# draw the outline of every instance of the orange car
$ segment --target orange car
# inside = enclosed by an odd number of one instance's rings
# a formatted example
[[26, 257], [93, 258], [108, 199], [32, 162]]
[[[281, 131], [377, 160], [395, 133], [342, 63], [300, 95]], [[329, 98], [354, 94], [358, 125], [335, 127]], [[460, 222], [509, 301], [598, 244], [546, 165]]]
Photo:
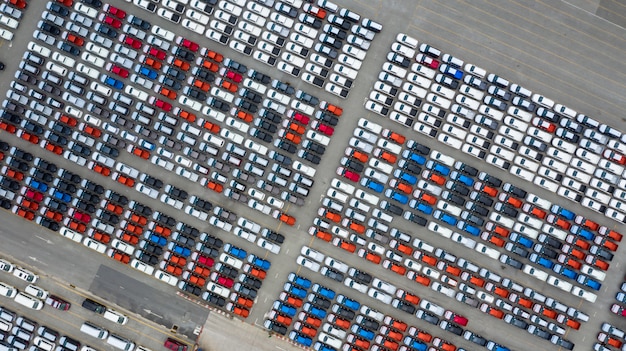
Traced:
[[159, 234], [157, 235], [168, 237], [171, 233], [171, 229], [160, 225], [155, 225], [153, 229], [154, 233]]
[[398, 343], [390, 339], [382, 337], [381, 338], [380, 336], [376, 338], [377, 343], [382, 346], [386, 348], [394, 351], [398, 349], [399, 345]]
[[469, 282], [475, 286], [484, 287], [485, 283], [486, 283], [485, 280], [479, 277], [474, 275], [470, 275], [469, 278]]
[[292, 226], [294, 225], [296, 221], [295, 217], [289, 215], [285, 213], [281, 213], [278, 219], [282, 222], [290, 226]]
[[580, 222], [582, 226], [594, 231], [598, 231], [599, 227], [599, 224], [591, 220], [587, 219], [583, 219], [579, 221], [578, 219], [577, 217], [576, 221], [577, 223]]
[[177, 58], [173, 60], [172, 65], [178, 67], [184, 71], [188, 71], [190, 67], [189, 63], [186, 62], [180, 59]]
[[63, 216], [61, 213], [53, 211], [49, 209], [48, 208], [44, 214], [45, 217], [56, 222], [60, 222], [63, 220]]
[[175, 100], [177, 96], [177, 93], [174, 91], [164, 87], [162, 87], [159, 92], [162, 95], [170, 99]]
[[124, 264], [128, 264], [130, 261], [130, 257], [129, 255], [118, 251], [119, 250], [114, 250], [112, 253], [111, 257], [116, 260]]
[[323, 213], [323, 214], [325, 217], [333, 222], [338, 223], [341, 221], [341, 215], [327, 209], [322, 208], [320, 212]]
[[62, 114], [64, 115], [60, 115], [59, 120], [61, 122], [71, 127], [75, 127], [77, 125], [77, 121], [75, 118]]
[[306, 335], [312, 338], [317, 334], [317, 330], [308, 326], [305, 324], [301, 322], [297, 322], [294, 326], [294, 330], [299, 330], [302, 334]]
[[184, 267], [185, 266], [187, 262], [185, 258], [180, 256], [174, 255], [172, 254], [170, 258], [169, 259], [169, 263], [175, 265], [182, 267]]
[[433, 205], [436, 203], [437, 199], [436, 197], [425, 192], [423, 192], [420, 197], [421, 200], [431, 205]]
[[196, 115], [190, 112], [181, 109], [178, 116], [192, 123], [195, 122], [196, 118]]
[[18, 207], [17, 212], [15, 212], [17, 215], [22, 217], [26, 219], [31, 221], [34, 220], [35, 215], [34, 214], [34, 213], [28, 210]]
[[482, 239], [490, 242], [496, 246], [500, 247], [504, 247], [505, 241], [497, 235], [493, 234], [495, 233], [484, 232], [481, 236]]
[[217, 72], [219, 69], [219, 65], [215, 63], [208, 60], [203, 60], [202, 65], [205, 68], [212, 72]]
[[335, 316], [334, 319], [329, 319], [334, 325], [345, 330], [347, 330], [349, 329], [351, 324], [348, 320]]
[[492, 232], [497, 234], [500, 236], [505, 238], [509, 236], [510, 232], [505, 228], [501, 226], [497, 225], [495, 225], [491, 230]]
[[24, 198], [21, 202], [20, 205], [24, 208], [28, 210], [36, 211], [39, 209], [39, 205], [38, 203]]
[[368, 350], [370, 346], [370, 342], [364, 339], [358, 338], [358, 337], [354, 339], [353, 343], [355, 346], [364, 350]]
[[222, 54], [216, 52], [211, 50], [207, 50], [206, 54], [204, 55], [208, 58], [218, 63], [220, 63], [222, 62], [224, 58]]
[[400, 252], [408, 256], [411, 256], [413, 253], [413, 249], [408, 245], [406, 245], [398, 241], [397, 240], [394, 248]]
[[618, 245], [609, 239], [605, 237], [597, 236], [594, 241], [597, 245], [600, 245], [611, 251], [616, 251], [618, 247]]
[[147, 218], [143, 216], [137, 215], [136, 213], [132, 213], [130, 220], [140, 225], [146, 225], [147, 223]]
[[134, 179], [118, 173], [115, 180], [122, 184], [132, 188], [133, 186], [134, 188], [135, 181]]
[[84, 44], [84, 39], [81, 37], [74, 34], [68, 32], [66, 39], [69, 42], [73, 43], [78, 46], [83, 46]]
[[288, 326], [291, 324], [292, 320], [290, 317], [276, 313], [276, 318], [275, 316], [274, 321], [280, 324], [282, 324], [286, 326]]
[[341, 238], [338, 237], [333, 239], [333, 244], [338, 247], [347, 251], [353, 253], [356, 251], [356, 245], [347, 241], [341, 239]]
[[364, 258], [369, 261], [376, 264], [380, 264], [381, 260], [380, 256], [370, 251], [364, 249], [360, 249], [358, 253], [360, 257]]
[[220, 126], [211, 122], [207, 121], [206, 120], [203, 124], [203, 127], [210, 131], [211, 133], [215, 134], [219, 134], [220, 128]]
[[431, 266], [436, 266], [437, 262], [436, 258], [428, 255], [423, 254], [421, 257], [422, 262], [423, 262]]
[[492, 197], [496, 197], [497, 195], [497, 190], [494, 188], [487, 185], [483, 184], [481, 191]]
[[530, 210], [530, 214], [538, 218], [543, 219], [547, 216], [547, 213], [543, 210], [537, 207], [533, 207], [531, 211]]
[[221, 79], [221, 81], [220, 86], [229, 91], [233, 93], [237, 92], [238, 88], [237, 84], [236, 84], [225, 79]]
[[412, 187], [406, 183], [398, 181], [395, 187], [398, 190], [406, 194], [411, 194], [413, 191]]
[[339, 117], [342, 115], [343, 111], [343, 109], [335, 105], [328, 103], [326, 107], [326, 110], [334, 114], [338, 117]]
[[182, 268], [175, 265], [174, 265], [169, 264], [165, 266], [165, 270], [166, 272], [176, 276], [180, 276], [182, 273]]
[[24, 174], [11, 168], [7, 168], [6, 175], [18, 181], [22, 181], [24, 178]]
[[146, 150], [143, 149], [133, 145], [132, 154], [146, 160], [150, 157], [150, 153]]
[[522, 201], [518, 199], [511, 195], [503, 193], [500, 196], [499, 200], [507, 203], [516, 208], [521, 208], [522, 206]]
[[509, 291], [501, 287], [496, 286], [494, 290], [493, 291], [495, 294], [500, 296], [504, 298], [507, 298], [509, 295]]
[[298, 135], [293, 133], [288, 132], [284, 137], [285, 139], [297, 145], [298, 144], [301, 142], [301, 136]]
[[419, 274], [415, 274], [415, 277], [412, 279], [414, 280], [418, 283], [427, 287], [429, 286], [431, 281], [430, 280], [429, 278], [423, 275]]
[[332, 236], [330, 233], [324, 232], [320, 230], [317, 230], [315, 234], [316, 237], [327, 242], [329, 242], [332, 240]]
[[414, 327], [410, 327], [408, 333], [409, 331], [409, 335], [413, 336], [418, 339], [426, 343], [430, 343], [433, 339], [432, 335], [420, 329]]
[[147, 57], [144, 59], [144, 63], [149, 66], [157, 70], [161, 69], [162, 65], [162, 62], [151, 57]]
[[303, 135], [305, 131], [305, 127], [297, 123], [293, 122], [289, 124], [288, 129], [289, 129], [298, 134]]
[[207, 188], [216, 192], [221, 193], [223, 190], [223, 185], [213, 181], [209, 181], [208, 183], [207, 181]]
[[193, 275], [194, 274], [200, 276], [204, 278], [207, 278], [210, 274], [211, 273], [209, 268], [197, 265], [195, 265], [191, 271]]
[[252, 122], [254, 117], [253, 116], [253, 115], [245, 111], [241, 110], [237, 110], [236, 117], [248, 123]]
[[84, 123], [82, 125], [82, 130], [87, 133], [96, 138], [98, 138], [100, 137], [102, 133], [101, 130]]
[[237, 306], [238, 305], [233, 305], [231, 311], [234, 314], [238, 315], [244, 318], [247, 318], [249, 315], [249, 310], [245, 308]]
[[108, 177], [111, 173], [110, 169], [100, 164], [94, 162], [92, 170], [96, 171], [95, 172], [100, 174], [106, 177]]
[[127, 223], [125, 228], [128, 232], [133, 233], [137, 235], [141, 235], [143, 233], [143, 229], [142, 227], [131, 223]]
[[197, 79], [196, 78], [193, 82], [193, 86], [207, 93], [210, 88], [210, 84], [201, 80]]
[[247, 273], [252, 276], [258, 278], [262, 280], [266, 277], [266, 272], [262, 270], [257, 268], [251, 267], [249, 272]]
[[206, 283], [206, 279], [202, 277], [191, 274], [188, 278], [187, 281], [190, 283], [201, 287], [205, 285]]
[[425, 178], [439, 185], [441, 185], [445, 184], [446, 180], [446, 178], [437, 173], [433, 171], [431, 171], [425, 170], [422, 175]]
[[440, 261], [437, 266], [438, 270], [444, 271], [454, 276], [460, 277], [461, 273], [461, 269], [457, 267], [455, 267], [442, 261]]
[[402, 333], [398, 332], [391, 328], [383, 326], [381, 329], [381, 335], [385, 335], [389, 338], [395, 341], [401, 341], [403, 337]]
[[[405, 322], [398, 320], [390, 319], [392, 318], [388, 317], [385, 319], [385, 323], [391, 327], [402, 332], [404, 332], [406, 331], [408, 326], [407, 325]], [[419, 297], [418, 300], [419, 302]]]
[[110, 235], [98, 231], [94, 231], [91, 235], [91, 237], [95, 240], [104, 244], [108, 244], [109, 243], [111, 239]]
[[254, 301], [248, 298], [246, 298], [242, 296], [237, 295], [235, 300], [234, 300], [236, 304], [247, 308], [251, 308], [253, 305]]
[[407, 268], [403, 266], [393, 262], [389, 260], [385, 260], [383, 263], [383, 267], [390, 270], [395, 273], [399, 275], [403, 275], [407, 272]]
[[86, 225], [82, 223], [73, 220], [69, 222], [68, 227], [71, 229], [80, 233], [84, 233], [86, 229]]
[[138, 236], [125, 232], [120, 238], [121, 240], [130, 244], [134, 245], [138, 244], [139, 240]]
[[24, 140], [25, 140], [34, 144], [39, 144], [39, 137], [36, 135], [25, 132], [23, 130], [19, 130], [21, 131], [18, 131], [17, 135]]
[[283, 299], [284, 302], [290, 305], [298, 308], [302, 306], [303, 302], [301, 299], [294, 297], [290, 295], [286, 295], [285, 298], [286, 299]]
[[300, 316], [299, 314], [299, 319], [305, 323], [315, 328], [319, 328], [320, 327], [322, 322], [321, 319], [314, 317], [313, 316], [308, 314], [304, 314], [304, 312], [301, 312]]

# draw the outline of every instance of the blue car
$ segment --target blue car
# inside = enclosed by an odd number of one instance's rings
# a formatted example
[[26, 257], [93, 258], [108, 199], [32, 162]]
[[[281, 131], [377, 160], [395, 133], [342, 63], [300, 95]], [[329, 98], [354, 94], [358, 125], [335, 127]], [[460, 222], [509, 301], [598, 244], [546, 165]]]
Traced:
[[314, 350], [319, 351], [336, 351], [336, 349], [325, 344], [320, 342], [316, 342], [316, 343], [314, 346]]
[[312, 288], [313, 292], [317, 293], [317, 294], [327, 298], [331, 300], [335, 298], [335, 293], [334, 291], [319, 284], [314, 284]]
[[189, 248], [188, 248], [172, 243], [171, 242], [169, 246], [170, 250], [171, 250], [178, 255], [186, 258], [190, 256], [191, 252]]
[[462, 79], [463, 75], [463, 71], [460, 70], [455, 68], [451, 65], [447, 64], [449, 65], [442, 65], [441, 68], [445, 67], [443, 70], [441, 69], [442, 73], [446, 74], [456, 79]]
[[404, 338], [404, 344], [405, 344], [414, 349], [418, 351], [426, 351], [427, 349], [427, 345], [409, 336], [408, 336]]
[[237, 247], [231, 244], [227, 244], [224, 246], [224, 250], [233, 256], [240, 259], [245, 259], [246, 255], [247, 257], [247, 252], [243, 249]]
[[47, 191], [48, 187], [45, 183], [37, 181], [33, 179], [32, 178], [29, 184], [34, 190], [37, 190], [43, 192]]
[[58, 190], [55, 190], [53, 193], [53, 197], [61, 201], [66, 202], [70, 202], [71, 200], [71, 196]]
[[472, 187], [474, 183], [474, 179], [471, 178], [457, 171], [453, 171], [451, 175], [451, 178], [457, 180], [461, 182], [469, 187]]
[[308, 303], [308, 302], [304, 304], [303, 309], [307, 312], [314, 316], [319, 318], [322, 319], [326, 317], [326, 311], [323, 309], [316, 307], [310, 303]]
[[569, 278], [575, 280], [578, 278], [578, 274], [572, 270], [568, 268], [564, 268], [561, 272], [560, 274]]
[[301, 287], [305, 289], [307, 289], [311, 287], [311, 281], [307, 279], [299, 276], [292, 272], [293, 273], [289, 273], [288, 280]]
[[422, 156], [410, 151], [411, 150], [405, 150], [403, 153], [403, 157], [404, 157], [411, 160], [420, 165], [424, 165], [424, 164], [426, 161], [426, 159]]
[[271, 264], [269, 261], [260, 258], [253, 254], [248, 257], [248, 262], [253, 265], [257, 267], [267, 271], [270, 268]]
[[397, 192], [391, 189], [387, 189], [385, 193], [386, 196], [402, 204], [407, 204], [408, 200], [408, 196], [407, 196], [399, 192]]
[[480, 229], [464, 221], [460, 221], [457, 225], [457, 229], [458, 228], [474, 236], [479, 236], [480, 234]]
[[106, 75], [104, 75], [102, 81], [104, 83], [114, 88], [119, 90], [123, 89], [124, 85], [121, 81], [118, 80], [113, 78]]
[[441, 164], [433, 162], [431, 165], [431, 160], [428, 165], [426, 166], [430, 168], [429, 166], [430, 164], [432, 168], [431, 169], [445, 176], [448, 176], [450, 172], [450, 169], [447, 167]]
[[433, 217], [453, 226], [455, 226], [456, 225], [458, 220], [454, 217], [442, 211], [438, 210], [433, 213]]
[[554, 267], [554, 263], [548, 259], [543, 257], [539, 257], [536, 263], [546, 268], [551, 269]]
[[552, 205], [551, 210], [552, 213], [559, 215], [569, 220], [574, 220], [575, 216], [577, 216], [573, 212], [562, 207], [558, 205]]
[[141, 66], [138, 73], [152, 80], [155, 80], [157, 77], [157, 72], [144, 66]]
[[160, 246], [163, 246], [167, 244], [167, 239], [161, 236], [152, 233], [148, 238], [150, 242]]
[[287, 315], [291, 317], [295, 316], [296, 312], [296, 310], [294, 307], [284, 304], [280, 301], [274, 301], [273, 308], [283, 314]]
[[429, 215], [433, 212], [433, 208], [432, 207], [422, 203], [418, 203], [415, 209], [425, 214]]
[[374, 332], [367, 329], [362, 328], [361, 326], [357, 324], [353, 324], [351, 328], [351, 331], [361, 337], [369, 341], [373, 340], [375, 335], [375, 333]]
[[588, 287], [596, 291], [599, 291], [601, 287], [601, 283], [592, 279], [589, 277], [582, 275], [580, 275], [577, 280], [578, 283], [583, 284]]
[[399, 178], [412, 185], [415, 185], [417, 182], [417, 178], [414, 176], [399, 169], [394, 172], [394, 176], [397, 178]]
[[289, 338], [295, 342], [303, 345], [307, 347], [310, 347], [312, 343], [312, 339], [303, 335], [300, 333], [296, 331], [291, 331], [289, 335]]
[[594, 234], [580, 226], [576, 225], [575, 225], [571, 227], [570, 231], [574, 234], [581, 236], [587, 240], [592, 241], [594, 240], [595, 236]]
[[300, 288], [291, 283], [287, 282], [284, 286], [284, 290], [289, 293], [297, 297], [302, 299], [305, 298], [307, 293], [305, 289]]
[[383, 185], [368, 178], [363, 178], [362, 183], [362, 185], [378, 193], [380, 193], [384, 190], [384, 186]]
[[360, 307], [360, 303], [354, 300], [350, 299], [343, 295], [338, 295], [337, 300], [340, 303], [349, 308], [353, 310], [358, 310]]

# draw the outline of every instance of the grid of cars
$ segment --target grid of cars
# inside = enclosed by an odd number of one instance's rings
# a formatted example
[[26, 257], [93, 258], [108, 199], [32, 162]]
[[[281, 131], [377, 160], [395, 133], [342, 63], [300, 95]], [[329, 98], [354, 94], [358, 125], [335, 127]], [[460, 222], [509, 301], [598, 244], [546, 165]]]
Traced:
[[[537, 336], [557, 344], [570, 345], [562, 336], [566, 327], [578, 329], [587, 318], [583, 313], [508, 279], [502, 284], [503, 277], [435, 247], [421, 237], [416, 238], [393, 227], [393, 222], [404, 219], [511, 267], [590, 302], [594, 302], [611, 260], [622, 235], [535, 195], [514, 184], [508, 183], [410, 139], [395, 131], [383, 128], [374, 122], [361, 117], [337, 173], [341, 178], [333, 178], [309, 234], [390, 270], [511, 324], [517, 325]], [[297, 263], [318, 272], [320, 264], [309, 258]], [[367, 286], [357, 285], [357, 290], [367, 294]], [[390, 303], [391, 297], [376, 293], [385, 302]], [[349, 279], [345, 279], [346, 286], [354, 283]]]
[[276, 1], [272, 0], [245, 1], [241, 0], [228, 0], [192, 1], [188, 4], [184, 1], [168, 0], [161, 2], [162, 8], [158, 3], [145, 0], [134, 0], [135, 4], [147, 11], [152, 12], [175, 23], [181, 22], [183, 27], [223, 45], [227, 45], [244, 56], [251, 56], [255, 59], [304, 81], [343, 98], [347, 97], [372, 41], [377, 33], [383, 29], [382, 25], [368, 18], [363, 18], [357, 13], [346, 8], [341, 8], [331, 1], [325, 0], [306, 2], [299, 0]]
[[[50, 162], [32, 155], [2, 142], [0, 146], [9, 156], [2, 158], [8, 162], [4, 167], [6, 172], [0, 181], [3, 208], [45, 227], [75, 242], [156, 278], [185, 292], [202, 298], [217, 307], [227, 309], [246, 318], [252, 302], [244, 299], [245, 305], [239, 305], [240, 291], [245, 291], [250, 283], [255, 291], [259, 288], [270, 263], [215, 236], [201, 232], [194, 227], [111, 190], [106, 190], [99, 184], [81, 177]], [[278, 244], [284, 240], [283, 235], [262, 227], [256, 223], [196, 196], [185, 199], [184, 191], [166, 183], [165, 203], [171, 203], [177, 209], [183, 209], [183, 201], [188, 201], [187, 207], [206, 214], [208, 222], [233, 229], [234, 234], [249, 240], [247, 232], [260, 233], [259, 247], [278, 254]], [[155, 181], [150, 175], [142, 174], [139, 178], [148, 183]]]
[[[301, 90], [296, 91], [287, 83], [272, 79], [267, 75], [247, 68], [233, 60], [164, 29], [106, 4], [102, 13], [82, 3], [75, 3], [73, 11], [56, 3], [50, 3], [39, 26], [48, 30], [35, 32], [36, 42], [32, 42], [4, 104], [2, 128], [44, 148], [154, 198], [158, 198], [176, 206], [180, 205], [155, 184], [149, 185], [139, 180], [136, 169], [115, 161], [123, 151], [147, 160], [193, 182], [199, 181], [210, 189], [245, 202], [251, 207], [291, 225], [295, 223], [295, 217], [281, 211], [286, 201], [300, 205], [313, 182], [314, 168], [291, 158], [296, 156], [318, 165], [343, 110]], [[229, 176], [259, 185], [256, 199], [242, 193], [248, 187]], [[186, 207], [187, 214], [200, 218], [207, 215]], [[111, 73], [101, 75], [94, 69], [103, 67]], [[53, 52], [46, 45], [56, 44], [60, 51]], [[70, 131], [73, 122], [84, 132]], [[50, 121], [44, 116], [54, 116], [59, 122]], [[317, 120], [310, 123], [311, 130], [305, 131], [314, 115]], [[266, 188], [276, 196], [265, 196]], [[63, 22], [68, 30], [60, 33]], [[303, 150], [296, 150], [303, 139]], [[116, 37], [121, 43], [112, 44]]]
[[511, 173], [546, 190], [578, 203], [621, 223], [625, 221], [626, 182], [623, 178], [626, 161], [626, 136], [616, 129], [549, 99], [472, 64], [448, 54], [426, 43], [418, 44], [418, 40], [400, 32], [393, 44], [372, 91], [365, 105], [367, 109], [456, 149]]
[[0, 4], [0, 36], [3, 40], [12, 41], [14, 37], [14, 33], [18, 28], [23, 15], [26, 10], [27, 6], [27, 2], [24, 0], [12, 0]]

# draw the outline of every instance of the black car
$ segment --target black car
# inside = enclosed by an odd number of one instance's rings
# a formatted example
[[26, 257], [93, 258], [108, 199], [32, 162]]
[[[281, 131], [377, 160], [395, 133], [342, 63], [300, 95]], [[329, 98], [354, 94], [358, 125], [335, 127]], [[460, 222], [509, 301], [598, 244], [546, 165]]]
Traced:
[[82, 201], [78, 201], [77, 203], [76, 201], [75, 207], [80, 210], [88, 213], [91, 214], [95, 213], [96, 209], [94, 205], [93, 204]]
[[527, 194], [528, 193], [524, 190], [513, 185], [509, 183], [505, 183], [503, 187], [503, 189], [507, 192], [512, 194], [519, 198], [526, 198]]
[[160, 262], [159, 257], [160, 256], [152, 254], [147, 251], [143, 251], [145, 252], [139, 252], [137, 256], [139, 260], [147, 264], [151, 265], [155, 265], [159, 263]]
[[11, 209], [12, 205], [12, 202], [10, 200], [3, 198], [1, 199], [0, 200], [0, 208], [3, 208], [7, 210]]
[[68, 14], [69, 16], [69, 10], [65, 7], [58, 4], [49, 2], [47, 5], [47, 9], [54, 13], [55, 13], [63, 17], [66, 17]]
[[88, 298], [82, 302], [82, 307], [99, 314], [103, 314], [106, 310], [106, 306], [103, 305], [99, 303]]
[[338, 123], [339, 119], [333, 115], [321, 112], [319, 112], [315, 117], [321, 121], [332, 126], [336, 126]]
[[118, 35], [117, 31], [116, 31], [112, 28], [104, 24], [100, 23], [97, 29], [99, 32], [112, 39], [116, 38]]
[[203, 299], [209, 303], [219, 307], [224, 307], [226, 303], [225, 299], [224, 298], [214, 294], [210, 292], [206, 292], [202, 295]]
[[292, 143], [288, 141], [284, 140], [281, 140], [278, 144], [277, 146], [281, 149], [287, 151], [288, 153], [295, 154], [296, 150], [297, 150], [296, 146]]
[[41, 218], [40, 216], [41, 219], [39, 223], [40, 225], [50, 230], [54, 231], [58, 231], [60, 228], [59, 224], [58, 223], [47, 218]]
[[[384, 203], [383, 209], [384, 209], [395, 215], [402, 215], [403, 211], [401, 207], [391, 203], [387, 201], [384, 201]], [[383, 202], [381, 202], [381, 207], [383, 203]]]
[[412, 212], [408, 211], [406, 212], [405, 213], [404, 218], [421, 226], [426, 226], [427, 222], [428, 221], [424, 218]]
[[204, 243], [208, 245], [213, 247], [220, 248], [223, 246], [223, 242], [222, 240], [211, 235], [206, 235], [205, 240], [204, 238]]
[[102, 7], [102, 1], [100, 0], [81, 0], [81, 2], [82, 2], [93, 7], [98, 8]]
[[74, 46], [65, 42], [60, 42], [58, 48], [74, 56], [78, 56], [80, 53], [80, 51]]
[[76, 184], [80, 183], [82, 179], [81, 178], [81, 177], [71, 172], [66, 170], [63, 170], [59, 172], [58, 176], [63, 179], [73, 183]]
[[319, 296], [318, 295], [310, 294], [308, 298], [308, 301], [313, 305], [317, 307], [322, 309], [326, 309], [330, 307], [331, 303], [329, 300]]
[[367, 318], [363, 316], [358, 316], [356, 320], [356, 322], [362, 326], [367, 329], [374, 330], [378, 330], [379, 326], [380, 327], [379, 323], [369, 318]]
[[355, 159], [352, 159], [348, 158], [343, 162], [342, 162], [344, 166], [354, 171], [359, 173], [363, 171], [364, 167], [364, 165]]
[[271, 82], [271, 78], [268, 76], [260, 72], [253, 70], [252, 70], [248, 72], [248, 76], [254, 80], [259, 82], [263, 84], [268, 84]]
[[135, 202], [134, 206], [131, 206], [137, 213], [147, 217], [152, 215], [153, 212], [151, 208], [139, 203]]
[[198, 198], [194, 204], [196, 208], [200, 209], [201, 210], [209, 211], [211, 210], [213, 206], [211, 202]]
[[416, 309], [416, 307], [411, 304], [407, 303], [403, 301], [398, 301], [398, 302], [397, 306], [394, 306], [404, 312], [411, 314], [411, 315], [415, 313]]
[[322, 156], [325, 152], [326, 148], [321, 144], [311, 140], [306, 140], [303, 144], [304, 147]]
[[444, 191], [442, 194], [442, 198], [443, 198], [457, 205], [462, 206], [465, 204], [465, 199], [448, 191]]
[[199, 90], [191, 88], [187, 90], [187, 95], [192, 98], [197, 100], [202, 101], [206, 100], [207, 96], [205, 93]]
[[[240, 73], [244, 73], [248, 70], [246, 66], [238, 62], [231, 59], [224, 61], [224, 65], [225, 65]], [[269, 83], [269, 81], [264, 81], [267, 79], [262, 79], [261, 82], [265, 84]], [[268, 80], [270, 78], [269, 77], [262, 74], [260, 75], [267, 77]]]
[[104, 187], [91, 181], [87, 180], [86, 180], [83, 186], [86, 189], [100, 195], [104, 193]]
[[57, 26], [50, 23], [46, 21], [41, 21], [38, 23], [38, 27], [43, 31], [51, 34], [56, 36], [57, 35], [61, 34], [61, 30]]
[[238, 274], [238, 270], [225, 264], [219, 263], [215, 265], [215, 270], [219, 272], [223, 275], [232, 279], [236, 278]]
[[22, 172], [26, 172], [30, 169], [29, 168], [28, 164], [15, 158], [11, 157], [7, 160], [8, 165]]
[[80, 193], [80, 198], [84, 200], [93, 204], [99, 204], [100, 202], [100, 197], [95, 194], [91, 193], [87, 191], [82, 191], [81, 195]]
[[488, 174], [484, 172], [483, 172], [479, 174], [479, 179], [480, 179], [491, 185], [496, 187], [500, 187], [502, 184], [502, 180], [494, 176]]
[[130, 23], [144, 30], [147, 30], [151, 28], [151, 23], [138, 17], [133, 15], [132, 18], [128, 18], [130, 19]]
[[186, 282], [183, 282], [181, 290], [190, 293], [196, 296], [200, 296], [202, 292], [202, 289], [190, 283]]
[[340, 282], [343, 282], [344, 278], [343, 274], [327, 267], [323, 267], [325, 268], [322, 268], [321, 273], [326, 276], [333, 280]]
[[163, 80], [162, 84], [176, 91], [180, 90], [182, 87], [181, 83], [177, 80], [169, 77], [165, 77]]
[[452, 191], [453, 191], [462, 196], [467, 196], [470, 192], [468, 188], [461, 184], [457, 182], [449, 181], [447, 182], [446, 187]]
[[215, 75], [210, 71], [206, 69], [196, 67], [195, 76], [205, 81], [209, 82], [213, 82], [215, 79]]
[[506, 322], [521, 329], [525, 329], [528, 327], [528, 323], [522, 320], [517, 318], [510, 315], [507, 315], [505, 318], [505, 322]]
[[38, 135], [42, 135], [44, 131], [43, 127], [36, 123], [30, 121], [26, 121], [23, 126], [24, 129], [34, 134]]
[[251, 132], [253, 136], [265, 142], [270, 143], [272, 142], [273, 138], [271, 135], [265, 132], [258, 130], [255, 127]]
[[68, 208], [66, 204], [53, 199], [46, 203], [46, 204], [49, 208], [59, 212], [66, 212]]
[[267, 320], [265, 326], [268, 329], [272, 331], [282, 335], [286, 335], [287, 331], [287, 328], [284, 326], [278, 323], [272, 322], [274, 321]]
[[271, 111], [266, 109], [262, 109], [259, 113], [259, 116], [263, 119], [276, 124], [280, 124], [282, 120], [281, 116]]
[[533, 248], [535, 252], [540, 253], [551, 259], [556, 259], [558, 255], [557, 252], [551, 249], [544, 245], [540, 244], [536, 244]]
[[13, 157], [14, 156], [27, 162], [29, 162], [33, 160], [33, 155], [18, 148], [16, 148], [13, 153]]
[[166, 73], [167, 75], [172, 77], [177, 80], [183, 80], [185, 77], [185, 73], [173, 67], [170, 67]]
[[281, 244], [283, 243], [285, 238], [282, 234], [274, 232], [274, 231], [267, 229], [268, 230], [263, 232], [263, 236], [268, 240]]
[[250, 288], [240, 283], [236, 283], [238, 284], [235, 284], [235, 290], [239, 292], [239, 294], [249, 298], [254, 300], [257, 296], [257, 290], [253, 289]]
[[295, 92], [295, 88], [294, 88], [289, 84], [278, 80], [274, 80], [273, 82], [272, 80], [272, 87], [284, 93], [289, 95], [293, 95]]
[[70, 149], [76, 153], [76, 154], [81, 155], [86, 157], [91, 155], [91, 151], [92, 152], [90, 148], [81, 144], [77, 142], [74, 142], [70, 148]]
[[12, 124], [17, 125], [21, 124], [22, 120], [23, 119], [16, 114], [15, 114], [8, 112], [5, 111], [2, 115], [2, 119], [7, 121]]
[[255, 125], [261, 129], [262, 129], [270, 133], [275, 133], [277, 130], [277, 126], [274, 124], [262, 119], [258, 119], [255, 121]]
[[492, 206], [494, 200], [489, 197], [488, 195], [482, 194], [475, 191], [471, 193], [470, 198], [475, 201], [479, 203], [488, 207]]
[[357, 270], [355, 270], [353, 275], [352, 276], [354, 280], [360, 283], [364, 284], [368, 284], [372, 281], [372, 277], [370, 274]]
[[127, 205], [128, 203], [129, 202], [127, 197], [119, 194], [119, 193], [111, 191], [108, 198], [113, 202], [123, 206]]
[[4, 176], [0, 182], [0, 185], [5, 188], [9, 190], [16, 191], [20, 189], [20, 186], [18, 182]]
[[499, 202], [494, 206], [495, 210], [505, 214], [510, 217], [515, 218], [518, 216], [519, 212], [520, 211], [518, 211], [512, 207], [504, 204], [500, 202]]
[[190, 236], [184, 235], [179, 233], [178, 237], [174, 239], [177, 243], [185, 247], [189, 247], [190, 248], [194, 246], [195, 242], [194, 238]]
[[346, 318], [346, 319], [350, 320], [354, 319], [355, 315], [355, 312], [345, 308], [336, 304], [334, 304], [332, 308], [332, 312], [336, 314], [337, 316]]
[[175, 55], [175, 56], [180, 58], [186, 61], [191, 62], [195, 61], [195, 58], [193, 53], [181, 47], [177, 47], [173, 50]]
[[103, 222], [115, 225], [119, 223], [119, 218], [118, 216], [107, 211], [102, 211], [100, 215], [100, 218]]
[[435, 316], [427, 312], [425, 312], [421, 310], [419, 310], [416, 314], [417, 317], [431, 324], [436, 325], [439, 323], [439, 319]]
[[210, 246], [200, 245], [202, 246], [196, 247], [196, 248], [199, 253], [210, 257], [217, 258], [219, 254], [219, 251], [215, 248]]
[[229, 109], [229, 105], [224, 101], [220, 99], [214, 97], [210, 97], [207, 101], [207, 102], [210, 106], [214, 107], [223, 112], [227, 112]]
[[[170, 188], [168, 193], [173, 197], [182, 200], [186, 200], [188, 196], [188, 193], [185, 191], [176, 187], [172, 186]], [[185, 226], [182, 228], [186, 228], [189, 226]]]
[[246, 110], [251, 113], [256, 113], [258, 110], [258, 106], [254, 104], [242, 99], [238, 99], [239, 101], [234, 102], [240, 107], [245, 110]]
[[243, 93], [242, 96], [247, 99], [251, 101], [256, 104], [261, 103], [262, 99], [262, 96], [249, 89], [245, 89], [242, 93]]
[[194, 237], [194, 238], [198, 236], [199, 234], [199, 230], [196, 228], [192, 226], [185, 224], [177, 228], [181, 233]]
[[420, 175], [421, 171], [422, 171], [420, 166], [416, 163], [415, 162], [404, 159], [403, 159], [398, 162], [399, 167], [415, 175]]
[[300, 157], [301, 157], [310, 162], [316, 165], [319, 165], [321, 161], [321, 159], [319, 156], [312, 152], [309, 152], [302, 150], [303, 151]]

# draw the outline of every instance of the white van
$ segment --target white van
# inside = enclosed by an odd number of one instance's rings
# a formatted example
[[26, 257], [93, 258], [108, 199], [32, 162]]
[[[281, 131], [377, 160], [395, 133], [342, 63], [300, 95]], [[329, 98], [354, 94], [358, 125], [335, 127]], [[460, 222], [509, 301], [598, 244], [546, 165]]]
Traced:
[[41, 310], [43, 307], [43, 302], [40, 300], [21, 292], [20, 292], [15, 296], [14, 300], [18, 303], [26, 307], [37, 310]]
[[48, 291], [45, 290], [35, 285], [31, 284], [29, 284], [25, 289], [24, 291], [28, 294], [29, 294], [36, 298], [44, 300], [46, 299], [48, 295]]
[[80, 331], [86, 334], [99, 339], [103, 339], [107, 338], [108, 334], [109, 334], [108, 331], [96, 325], [89, 322], [85, 322], [80, 326]]
[[120, 336], [111, 333], [107, 339], [107, 343], [121, 350], [126, 351], [133, 351], [135, 347], [134, 343]]
[[104, 313], [103, 316], [104, 318], [109, 320], [115, 323], [123, 325], [127, 323], [128, 321], [128, 317], [119, 312], [116, 311], [111, 309], [107, 309]]
[[100, 93], [108, 97], [109, 96], [111, 95], [112, 91], [112, 89], [104, 85], [94, 81], [91, 85], [91, 89]]
[[46, 63], [46, 68], [49, 70], [62, 76], [64, 76], [67, 74], [67, 70], [66, 68], [56, 64], [54, 62], [50, 61], [48, 61], [47, 65]]

